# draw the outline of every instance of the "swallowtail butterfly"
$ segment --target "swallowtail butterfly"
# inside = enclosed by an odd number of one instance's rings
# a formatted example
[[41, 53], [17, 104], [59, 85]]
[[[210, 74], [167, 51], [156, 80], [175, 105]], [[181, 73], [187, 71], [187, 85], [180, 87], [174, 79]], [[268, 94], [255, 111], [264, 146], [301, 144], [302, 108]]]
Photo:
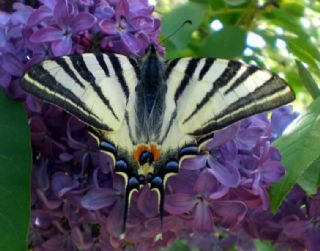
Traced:
[[62, 108], [87, 124], [97, 140], [101, 150], [112, 157], [114, 164], [114, 172], [123, 176], [126, 188], [123, 230], [124, 231], [132, 193], [147, 184], [157, 192], [160, 217], [163, 218], [164, 192], [167, 179], [172, 175], [177, 174], [184, 159], [198, 154], [207, 139], [213, 137], [213, 132], [251, 115], [272, 109], [294, 100], [294, 93], [285, 81], [269, 72], [250, 65], [246, 65], [239, 62], [213, 58], [181, 58], [165, 61], [158, 54], [154, 46], [150, 45], [142, 58], [136, 58], [115, 54], [91, 53], [60, 57], [45, 61], [32, 67], [25, 75], [21, 83], [22, 88], [33, 95]]

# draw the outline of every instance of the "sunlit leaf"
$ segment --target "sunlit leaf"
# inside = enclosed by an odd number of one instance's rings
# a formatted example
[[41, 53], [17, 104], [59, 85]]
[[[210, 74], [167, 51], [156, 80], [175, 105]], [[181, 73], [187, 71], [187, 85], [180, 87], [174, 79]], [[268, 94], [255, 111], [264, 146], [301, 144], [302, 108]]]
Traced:
[[320, 61], [320, 52], [316, 45], [314, 44], [308, 39], [303, 38], [299, 37], [292, 37], [286, 36], [285, 39], [288, 43], [289, 42], [297, 47], [300, 47], [300, 49], [306, 51], [304, 52], [309, 53], [310, 56], [319, 61]]
[[238, 6], [243, 4], [249, 1], [247, 0], [224, 0], [227, 5], [232, 6]]
[[293, 15], [298, 17], [302, 17], [304, 14], [304, 3], [303, 1], [299, 1], [295, 0], [293, 1], [285, 1], [285, 2], [281, 4], [281, 8], [285, 11]]
[[315, 98], [320, 97], [320, 90], [318, 85], [311, 75], [309, 71], [305, 68], [301, 62], [297, 61], [296, 60], [297, 67], [298, 65], [299, 73], [300, 77], [302, 82], [308, 91], [311, 96], [315, 99]]
[[319, 158], [311, 164], [311, 166], [305, 171], [303, 175], [298, 181], [298, 183], [307, 194], [311, 195], [316, 193], [318, 188], [318, 184], [320, 176], [320, 158]]
[[175, 242], [169, 247], [169, 248], [161, 250], [162, 251], [199, 251], [198, 249], [194, 248], [190, 248], [185, 241], [179, 240]]
[[199, 56], [213, 57], [217, 57], [230, 59], [235, 58], [241, 56], [244, 49], [245, 49], [246, 43], [245, 45], [246, 35], [247, 35], [246, 31], [237, 27], [225, 26], [223, 29], [217, 32], [214, 32], [208, 36], [203, 42], [203, 44], [199, 47], [198, 52]]
[[316, 98], [308, 108], [306, 112], [299, 116], [291, 127], [288, 133], [282, 136], [274, 142], [274, 146], [278, 148], [281, 153], [283, 163], [287, 172], [285, 177], [280, 182], [273, 185], [270, 192], [272, 204], [272, 210], [275, 211], [280, 205], [282, 201], [291, 189], [305, 173], [308, 169], [320, 156], [320, 98]]
[[255, 245], [257, 250], [260, 251], [275, 251], [275, 249], [272, 244], [268, 241], [255, 240]]
[[285, 32], [290, 32], [297, 35], [301, 37], [309, 37], [309, 36], [302, 27], [298, 18], [295, 16], [281, 9], [275, 8], [273, 8], [271, 12], [270, 12], [265, 16], [267, 17], [266, 21], [267, 21], [271, 24], [276, 25], [283, 28]]

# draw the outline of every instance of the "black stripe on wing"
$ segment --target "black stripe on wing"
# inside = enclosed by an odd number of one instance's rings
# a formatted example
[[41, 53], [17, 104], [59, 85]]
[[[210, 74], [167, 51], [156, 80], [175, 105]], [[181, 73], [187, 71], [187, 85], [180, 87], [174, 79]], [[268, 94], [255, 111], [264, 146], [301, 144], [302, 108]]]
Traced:
[[125, 122], [127, 125], [129, 136], [131, 142], [135, 145], [138, 143], [134, 140], [134, 138], [132, 133], [132, 129], [133, 129], [130, 125], [130, 123], [129, 114], [127, 110], [125, 113]]
[[57, 57], [54, 61], [60, 66], [62, 70], [64, 70], [67, 75], [73, 79], [75, 83], [76, 83], [83, 88], [85, 88], [84, 84], [80, 81], [74, 72], [70, 67], [68, 63], [66, 61], [64, 57]]
[[112, 65], [119, 82], [124, 93], [126, 98], [126, 100], [128, 100], [129, 94], [129, 89], [127, 84], [124, 78], [123, 74], [123, 70], [119, 60], [116, 55], [112, 54], [107, 54]]
[[[27, 75], [31, 80], [39, 83], [42, 87], [39, 87], [33, 83], [28, 81], [26, 77], [22, 79], [21, 83], [21, 87], [25, 90], [38, 97], [46, 101], [56, 105], [64, 109], [86, 123], [103, 130], [109, 131], [112, 129], [104, 124], [100, 123], [100, 118], [93, 113], [88, 108], [82, 100], [75, 95], [72, 91], [64, 87], [61, 83], [57, 82], [55, 78], [46, 70], [40, 65], [38, 65], [33, 67], [29, 70]], [[45, 89], [49, 89], [52, 93], [48, 93]], [[61, 97], [58, 96], [61, 95]]]
[[99, 53], [98, 53], [95, 55], [98, 62], [100, 66], [103, 70], [105, 74], [105, 75], [109, 77], [110, 75], [110, 73], [107, 65], [104, 59], [104, 58], [103, 54]]
[[177, 102], [179, 98], [182, 94], [183, 92], [190, 82], [191, 78], [192, 78], [195, 71], [200, 60], [200, 58], [192, 58], [188, 63], [188, 64], [185, 70], [183, 79], [182, 80], [176, 90], [174, 97], [174, 101]]
[[174, 59], [166, 62], [167, 68], [166, 66], [165, 75], [165, 76], [167, 80], [170, 75], [173, 69], [177, 64], [179, 62], [180, 58], [176, 58]]
[[[228, 84], [236, 75], [241, 67], [242, 63], [234, 61], [229, 61], [227, 67], [219, 77], [213, 82], [212, 87], [206, 94], [204, 98], [196, 105], [196, 107], [188, 117], [182, 122], [183, 124], [187, 122], [195, 115], [199, 112], [201, 108], [203, 108], [219, 89], [224, 86]], [[214, 74], [214, 73], [215, 72], [211, 73]]]
[[241, 76], [237, 79], [236, 80], [224, 93], [224, 95], [228, 94], [229, 93], [239, 86], [241, 84], [249, 77], [255, 73], [255, 72], [259, 70], [259, 68], [255, 66], [251, 65], [250, 65]]
[[[290, 88], [283, 80], [276, 76], [273, 76], [268, 80], [261, 86], [251, 93], [253, 95], [248, 95], [237, 100], [231, 104], [219, 114], [213, 118], [207, 121], [200, 129], [196, 130], [188, 134], [196, 136], [207, 134], [219, 129], [221, 129], [246, 117], [259, 113], [270, 110], [277, 107], [293, 101], [295, 98], [294, 92]], [[287, 89], [287, 92], [281, 94], [281, 96], [271, 98], [274, 94], [286, 91], [284, 90]], [[259, 101], [263, 102], [254, 105], [254, 103]], [[266, 99], [270, 96], [270, 100]], [[242, 108], [245, 111], [241, 111]], [[234, 113], [234, 115], [230, 114]]]
[[90, 71], [87, 66], [84, 60], [82, 55], [75, 55], [70, 57], [72, 64], [76, 71], [80, 74], [82, 78], [88, 82], [104, 104], [106, 105], [116, 119], [117, 120], [119, 121], [119, 117], [116, 114], [113, 108], [110, 104], [110, 102], [104, 95], [100, 87], [96, 84], [96, 80], [94, 76]]
[[201, 70], [199, 74], [198, 80], [201, 81], [205, 75], [209, 70], [213, 64], [215, 60], [214, 58], [206, 58], [205, 61], [205, 63]]
[[140, 80], [140, 74], [141, 76], [140, 68], [139, 68], [137, 60], [131, 57], [128, 57], [129, 62], [130, 62], [134, 69], [137, 77], [138, 81]]
[[161, 145], [165, 139], [166, 139], [171, 127], [172, 126], [175, 119], [177, 115], [177, 112], [175, 108], [174, 112], [172, 112], [169, 122], [169, 123], [164, 134], [159, 143]]

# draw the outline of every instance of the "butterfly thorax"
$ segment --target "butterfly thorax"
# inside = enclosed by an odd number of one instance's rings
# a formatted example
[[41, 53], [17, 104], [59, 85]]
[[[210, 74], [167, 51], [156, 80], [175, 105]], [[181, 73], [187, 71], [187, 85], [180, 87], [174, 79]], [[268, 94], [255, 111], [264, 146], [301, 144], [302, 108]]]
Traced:
[[159, 134], [162, 123], [165, 104], [165, 97], [167, 90], [164, 74], [164, 65], [162, 60], [155, 50], [153, 46], [151, 46], [147, 54], [141, 59], [140, 70], [140, 77], [139, 82], [135, 89], [137, 97], [135, 107], [137, 119], [136, 117], [137, 122], [136, 126], [138, 141], [142, 143], [147, 143], [155, 142], [159, 138]]

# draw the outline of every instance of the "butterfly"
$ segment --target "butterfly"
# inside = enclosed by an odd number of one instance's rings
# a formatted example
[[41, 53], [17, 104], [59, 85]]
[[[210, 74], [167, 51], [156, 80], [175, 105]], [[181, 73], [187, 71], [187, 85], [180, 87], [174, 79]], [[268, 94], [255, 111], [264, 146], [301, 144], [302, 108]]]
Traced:
[[112, 158], [114, 165], [114, 171], [125, 179], [125, 204], [122, 228], [124, 233], [132, 193], [147, 184], [157, 193], [160, 218], [162, 220], [164, 213], [164, 201], [166, 183], [169, 177], [178, 174], [182, 161], [198, 154], [208, 140], [212, 138], [214, 132], [251, 115], [270, 110], [295, 100], [294, 93], [284, 80], [269, 72], [252, 65], [247, 65], [236, 61], [213, 58], [179, 58], [165, 61], [157, 52], [155, 46], [151, 44], [143, 57], [138, 58], [108, 53], [89, 53], [59, 57], [45, 61], [30, 68], [23, 77], [21, 85], [24, 90], [67, 111], [88, 125], [89, 130], [96, 139], [101, 150]]

